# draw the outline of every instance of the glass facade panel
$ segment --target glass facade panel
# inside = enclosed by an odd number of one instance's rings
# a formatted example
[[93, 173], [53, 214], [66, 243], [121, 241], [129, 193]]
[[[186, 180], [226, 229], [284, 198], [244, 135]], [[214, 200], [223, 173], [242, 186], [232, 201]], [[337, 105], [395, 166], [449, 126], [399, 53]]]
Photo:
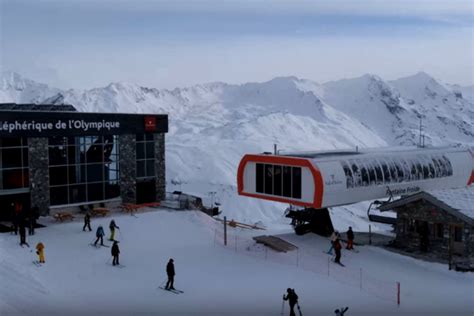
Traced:
[[92, 136], [76, 137], [53, 137], [49, 138], [49, 155], [50, 165], [49, 169], [50, 183], [51, 205], [57, 205], [83, 203], [115, 198], [120, 196], [120, 191], [117, 182], [119, 175], [119, 168], [118, 137], [111, 135], [101, 137]]
[[142, 134], [136, 136], [136, 149], [137, 169], [136, 174], [138, 179], [151, 179], [156, 177], [155, 172], [155, 146], [153, 134]]
[[0, 138], [0, 190], [7, 190], [29, 188], [28, 150], [27, 138], [14, 138], [8, 137], [6, 138]]

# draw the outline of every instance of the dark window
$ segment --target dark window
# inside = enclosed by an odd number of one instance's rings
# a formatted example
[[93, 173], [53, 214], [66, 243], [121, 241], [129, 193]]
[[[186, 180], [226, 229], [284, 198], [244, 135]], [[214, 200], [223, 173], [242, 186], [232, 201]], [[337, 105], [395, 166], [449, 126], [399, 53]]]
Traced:
[[137, 176], [138, 178], [147, 176], [146, 175], [145, 159], [141, 161], [137, 161]]
[[87, 197], [88, 201], [97, 201], [104, 200], [104, 193], [103, 191], [104, 187], [104, 183], [88, 183], [87, 186]]
[[265, 192], [264, 191], [264, 165], [259, 163], [257, 163], [256, 166], [256, 192], [261, 193]]
[[301, 191], [302, 183], [301, 168], [299, 167], [293, 167], [292, 170], [292, 178], [293, 188], [292, 197], [297, 199], [301, 199]]
[[68, 190], [67, 186], [62, 186], [60, 187], [51, 187], [50, 190], [50, 200], [51, 205], [59, 205], [68, 204]]
[[292, 182], [291, 173], [291, 167], [284, 166], [283, 169], [283, 196], [287, 197], [291, 197], [291, 191], [292, 185], [291, 180]]
[[454, 241], [457, 242], [462, 242], [463, 240], [462, 231], [462, 227], [458, 226], [454, 226]]
[[281, 196], [282, 194], [282, 167], [280, 166], [274, 166], [274, 195]]
[[75, 185], [69, 186], [69, 198], [70, 202], [68, 203], [78, 203], [85, 202], [86, 200], [86, 185], [84, 184], [82, 185]]
[[64, 185], [68, 184], [68, 168], [64, 166], [60, 166], [62, 167], [50, 167], [49, 169], [50, 186]]
[[[82, 203], [104, 200], [105, 196], [104, 191], [104, 187], [110, 180], [116, 183], [119, 176], [119, 168], [118, 137], [114, 135], [108, 135], [104, 137], [98, 136], [71, 137], [67, 138], [53, 137], [49, 138], [49, 162], [50, 166], [49, 170], [51, 191], [50, 190], [51, 205], [56, 205]], [[106, 199], [118, 197], [120, 192], [116, 190], [109, 190], [111, 192]]]
[[265, 164], [265, 181], [264, 179], [265, 193], [268, 194], [273, 194], [273, 165], [267, 164]]
[[136, 158], [137, 160], [141, 159], [145, 159], [145, 143], [137, 143], [136, 146]]
[[369, 184], [369, 174], [366, 168], [363, 164], [361, 164], [361, 168], [362, 184], [364, 186], [368, 186]]
[[437, 223], [436, 226], [436, 238], [440, 239], [444, 238], [444, 225], [441, 223]]
[[154, 148], [154, 142], [146, 142], [146, 158], [149, 159], [153, 159], [155, 157]]

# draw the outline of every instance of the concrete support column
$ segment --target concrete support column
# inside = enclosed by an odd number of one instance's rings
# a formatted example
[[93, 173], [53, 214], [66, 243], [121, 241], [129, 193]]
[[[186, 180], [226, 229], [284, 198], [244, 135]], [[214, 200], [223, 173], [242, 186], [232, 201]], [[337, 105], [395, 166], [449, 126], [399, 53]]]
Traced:
[[35, 206], [39, 208], [40, 214], [44, 216], [49, 214], [50, 200], [49, 173], [49, 163], [48, 138], [28, 138], [28, 152], [29, 174], [31, 207]]
[[166, 180], [165, 157], [165, 133], [160, 133], [158, 134], [154, 134], [155, 150], [155, 171], [156, 179], [155, 177], [156, 185], [156, 197], [157, 201], [161, 201], [165, 199], [166, 185]]
[[136, 134], [125, 134], [119, 136], [119, 163], [120, 183], [120, 187], [122, 202], [127, 203], [136, 203]]

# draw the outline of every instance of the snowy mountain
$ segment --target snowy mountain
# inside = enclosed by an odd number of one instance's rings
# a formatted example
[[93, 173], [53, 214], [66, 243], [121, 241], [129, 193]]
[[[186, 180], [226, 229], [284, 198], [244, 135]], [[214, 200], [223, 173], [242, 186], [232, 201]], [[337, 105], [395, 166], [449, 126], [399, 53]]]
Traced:
[[[281, 216], [286, 205], [236, 196], [236, 172], [238, 163], [243, 154], [271, 151], [274, 143], [282, 150], [308, 150], [417, 144], [421, 117], [427, 145], [455, 144], [468, 144], [474, 147], [474, 102], [468, 93], [469, 89], [443, 83], [424, 73], [392, 81], [386, 81], [375, 75], [368, 75], [321, 84], [293, 77], [281, 77], [262, 83], [248, 83], [240, 85], [232, 85], [218, 82], [171, 90], [142, 87], [132, 83], [112, 83], [105, 87], [88, 90], [75, 90], [61, 91], [10, 73], [1, 75], [0, 102], [73, 104], [80, 111], [101, 112], [169, 113], [170, 131], [167, 137], [167, 154], [166, 158], [168, 190], [179, 189], [204, 195], [215, 190], [225, 213], [231, 218], [246, 221], [286, 222]], [[344, 214], [354, 217], [354, 226], [366, 224], [363, 219], [363, 206], [346, 207]]]

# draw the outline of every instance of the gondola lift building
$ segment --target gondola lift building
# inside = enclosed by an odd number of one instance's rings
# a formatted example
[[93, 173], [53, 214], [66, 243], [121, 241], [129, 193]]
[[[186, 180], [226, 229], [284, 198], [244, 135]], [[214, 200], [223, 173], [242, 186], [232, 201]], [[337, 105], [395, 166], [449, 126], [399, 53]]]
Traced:
[[73, 106], [65, 105], [11, 104], [0, 104], [0, 219], [10, 219], [9, 211], [12, 204], [21, 203], [26, 210], [36, 206], [42, 215], [48, 215], [52, 209], [116, 201], [131, 203], [155, 202], [165, 198], [165, 134], [168, 130], [168, 115], [146, 114], [87, 113], [77, 111]]

